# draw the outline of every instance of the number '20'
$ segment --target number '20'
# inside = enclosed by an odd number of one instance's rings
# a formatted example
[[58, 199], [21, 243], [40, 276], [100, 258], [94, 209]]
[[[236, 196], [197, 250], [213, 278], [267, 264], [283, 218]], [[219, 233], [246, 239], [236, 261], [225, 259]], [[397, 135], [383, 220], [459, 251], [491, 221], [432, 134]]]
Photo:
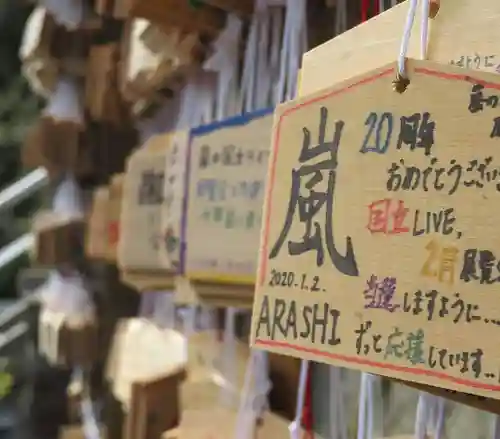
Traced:
[[380, 154], [385, 153], [388, 148], [391, 139], [393, 127], [393, 114], [385, 112], [379, 116], [377, 113], [371, 112], [365, 121], [365, 126], [368, 127], [360, 152], [364, 153], [369, 152], [376, 152]]

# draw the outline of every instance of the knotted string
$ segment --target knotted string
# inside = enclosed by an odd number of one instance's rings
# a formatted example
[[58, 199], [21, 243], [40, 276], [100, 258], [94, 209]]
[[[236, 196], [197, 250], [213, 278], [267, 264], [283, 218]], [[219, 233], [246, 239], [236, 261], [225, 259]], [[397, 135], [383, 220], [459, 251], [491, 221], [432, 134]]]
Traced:
[[[419, 0], [410, 0], [409, 8], [403, 33], [398, 60], [398, 73], [403, 78], [407, 78], [405, 64], [406, 56], [408, 51], [411, 34], [416, 14], [418, 3]], [[420, 55], [421, 59], [426, 59], [427, 53], [428, 32], [429, 12], [429, 4], [430, 0], [422, 0], [421, 33], [421, 39]]]

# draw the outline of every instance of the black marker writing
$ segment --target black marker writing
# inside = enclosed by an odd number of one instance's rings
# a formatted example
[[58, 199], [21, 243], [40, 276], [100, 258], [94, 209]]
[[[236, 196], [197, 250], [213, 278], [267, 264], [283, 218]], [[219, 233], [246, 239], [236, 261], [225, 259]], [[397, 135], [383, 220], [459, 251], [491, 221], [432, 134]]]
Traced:
[[[344, 256], [339, 253], [335, 244], [333, 228], [333, 218], [335, 191], [336, 174], [338, 163], [338, 150], [344, 125], [344, 121], [336, 121], [335, 126], [335, 131], [332, 142], [325, 141], [326, 126], [328, 117], [328, 110], [322, 106], [320, 113], [318, 144], [311, 147], [311, 134], [307, 128], [303, 128], [303, 144], [299, 158], [300, 167], [292, 170], [292, 185], [287, 213], [282, 230], [269, 255], [271, 259], [277, 256], [286, 240], [292, 225], [295, 215], [304, 227], [304, 233], [300, 242], [288, 240], [288, 253], [293, 256], [315, 250], [317, 266], [322, 266], [324, 262], [324, 248], [325, 244], [331, 261], [337, 270], [346, 275], [355, 276], [359, 274], [351, 238], [346, 236], [346, 252]], [[323, 192], [318, 191], [316, 187], [325, 177], [327, 181], [327, 190]], [[313, 164], [308, 164], [309, 161], [323, 155], [327, 157], [323, 160]], [[301, 196], [301, 189], [302, 183], [309, 194], [308, 196]], [[324, 215], [322, 221], [315, 220], [324, 207]]]

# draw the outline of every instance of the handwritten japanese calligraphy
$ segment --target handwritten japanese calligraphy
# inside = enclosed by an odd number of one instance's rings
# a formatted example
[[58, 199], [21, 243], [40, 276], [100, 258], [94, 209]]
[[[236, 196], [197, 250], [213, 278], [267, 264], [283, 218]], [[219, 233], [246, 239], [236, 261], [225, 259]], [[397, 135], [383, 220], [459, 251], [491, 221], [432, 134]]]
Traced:
[[497, 58], [478, 54], [478, 58], [458, 60], [454, 66], [410, 59], [407, 65], [409, 85], [403, 93], [394, 93], [393, 82], [397, 67], [394, 63], [348, 80], [317, 94], [284, 104], [276, 110], [263, 217], [258, 278], [254, 306], [252, 342], [258, 348], [424, 384], [500, 399], [500, 355], [493, 337], [500, 329], [498, 310], [500, 275], [497, 222], [500, 198], [500, 75], [464, 69], [497, 65]]
[[257, 260], [259, 234], [263, 217], [262, 210], [272, 125], [270, 109], [263, 113], [250, 114], [204, 126], [191, 130], [189, 165], [186, 177], [183, 217], [185, 222], [181, 241], [188, 242], [182, 255], [185, 260], [185, 269], [191, 278], [215, 281], [230, 279], [236, 283], [251, 284], [255, 275]]
[[[298, 161], [302, 165], [292, 170], [292, 182], [287, 213], [282, 230], [270, 253], [270, 259], [275, 258], [279, 253], [288, 236], [290, 229], [295, 218], [303, 224], [304, 232], [302, 238], [298, 241], [288, 240], [288, 252], [291, 256], [295, 256], [312, 251], [316, 252], [316, 263], [320, 268], [325, 262], [325, 249], [328, 254], [331, 264], [341, 273], [351, 276], [357, 276], [358, 272], [353, 245], [350, 237], [346, 237], [346, 250], [345, 255], [340, 254], [336, 246], [333, 227], [333, 216], [336, 174], [338, 163], [338, 152], [344, 126], [344, 122], [340, 120], [335, 122], [335, 131], [331, 141], [325, 140], [328, 117], [328, 110], [322, 106], [320, 111], [318, 143], [311, 146], [311, 133], [305, 126], [303, 130], [303, 142]], [[322, 191], [317, 190], [317, 186], [326, 180], [326, 190]], [[302, 186], [309, 192], [307, 196], [301, 196]], [[318, 158], [322, 159], [312, 164], [308, 162]], [[316, 220], [322, 211], [323, 220]]]

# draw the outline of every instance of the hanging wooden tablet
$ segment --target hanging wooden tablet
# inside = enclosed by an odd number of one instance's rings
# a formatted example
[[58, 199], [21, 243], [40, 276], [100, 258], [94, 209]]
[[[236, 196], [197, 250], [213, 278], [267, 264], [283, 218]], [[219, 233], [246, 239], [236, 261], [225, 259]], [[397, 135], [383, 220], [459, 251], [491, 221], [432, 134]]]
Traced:
[[48, 360], [50, 364], [57, 365], [89, 367], [96, 361], [98, 353], [97, 350], [97, 327], [95, 319], [91, 318], [78, 318], [70, 317], [61, 312], [57, 312], [47, 309], [43, 309], [40, 315], [39, 326], [39, 352]]
[[[306, 53], [303, 58], [302, 69], [302, 77], [299, 94], [303, 96], [313, 93], [371, 69], [377, 68], [393, 60], [400, 49], [403, 29], [410, 2], [407, 0], [402, 3], [323, 44]], [[431, 0], [430, 15], [431, 13], [428, 51], [427, 55], [428, 59], [448, 64], [452, 64], [467, 68], [497, 72], [500, 64], [500, 56], [496, 42], [500, 37], [500, 29], [495, 25], [497, 16], [500, 12], [500, 3], [494, 0], [486, 0], [479, 3], [473, 0]], [[421, 13], [420, 8], [414, 24], [409, 46], [408, 56], [418, 57], [420, 53]]]
[[128, 161], [125, 175], [123, 209], [120, 225], [121, 231], [119, 247], [119, 258], [118, 262], [124, 279], [141, 291], [173, 289], [174, 284], [174, 273], [166, 260], [164, 238], [162, 234], [161, 221], [162, 210], [165, 202], [164, 190], [165, 186], [167, 154], [171, 143], [170, 134], [155, 135], [142, 147], [133, 154]]
[[115, 333], [107, 366], [106, 374], [115, 398], [122, 403], [126, 413], [125, 420], [125, 438], [130, 439], [141, 437], [159, 437], [162, 432], [177, 425], [179, 413], [178, 400], [178, 386], [185, 377], [185, 368], [187, 361], [185, 338], [180, 334], [171, 330], [161, 329], [148, 320], [135, 318], [121, 321]]
[[122, 120], [126, 110], [125, 106], [118, 87], [118, 69], [120, 58], [119, 48], [119, 43], [110, 43], [106, 44], [91, 45], [87, 63], [87, 72], [85, 84], [85, 107], [87, 108], [92, 119], [106, 121], [115, 124], [119, 124]]
[[162, 375], [139, 382], [132, 383], [132, 392], [130, 406], [126, 418], [124, 439], [134, 439], [139, 438], [152, 439], [159, 438], [162, 432], [168, 429], [171, 429], [179, 425], [180, 415], [180, 409], [178, 392], [179, 382], [184, 378], [184, 370], [177, 373]]
[[41, 6], [35, 8], [29, 17], [24, 28], [23, 36], [19, 52], [19, 57], [22, 63], [22, 71], [23, 75], [27, 80], [32, 90], [39, 95], [48, 97], [55, 87], [59, 69], [57, 62], [50, 52], [51, 43], [53, 39], [56, 27], [55, 19]]
[[495, 243], [498, 239], [492, 219], [500, 187], [497, 147], [500, 122], [496, 109], [500, 87], [499, 75], [409, 59], [407, 64], [410, 84], [403, 94], [393, 91], [397, 63], [389, 64], [314, 95], [282, 105], [277, 109], [268, 177], [251, 344], [262, 349], [483, 396], [500, 399], [500, 372], [495, 337], [484, 336], [497, 331], [500, 303], [493, 294], [500, 278]]
[[132, 103], [132, 110], [136, 115], [144, 112], [160, 98], [169, 97], [171, 89], [175, 89], [178, 85], [179, 79], [196, 66], [200, 65], [205, 51], [200, 41], [198, 33], [193, 32], [187, 33], [177, 26], [159, 27], [146, 19], [135, 19], [126, 25], [122, 40], [122, 53], [120, 90], [125, 98]]
[[227, 306], [249, 306], [252, 300], [257, 256], [256, 248], [261, 220], [261, 212], [272, 123], [272, 117], [270, 109], [242, 116], [238, 116], [224, 121], [193, 129], [191, 133], [184, 184], [184, 198], [180, 235], [181, 248], [179, 265], [180, 271], [190, 282], [197, 295], [203, 300]]

